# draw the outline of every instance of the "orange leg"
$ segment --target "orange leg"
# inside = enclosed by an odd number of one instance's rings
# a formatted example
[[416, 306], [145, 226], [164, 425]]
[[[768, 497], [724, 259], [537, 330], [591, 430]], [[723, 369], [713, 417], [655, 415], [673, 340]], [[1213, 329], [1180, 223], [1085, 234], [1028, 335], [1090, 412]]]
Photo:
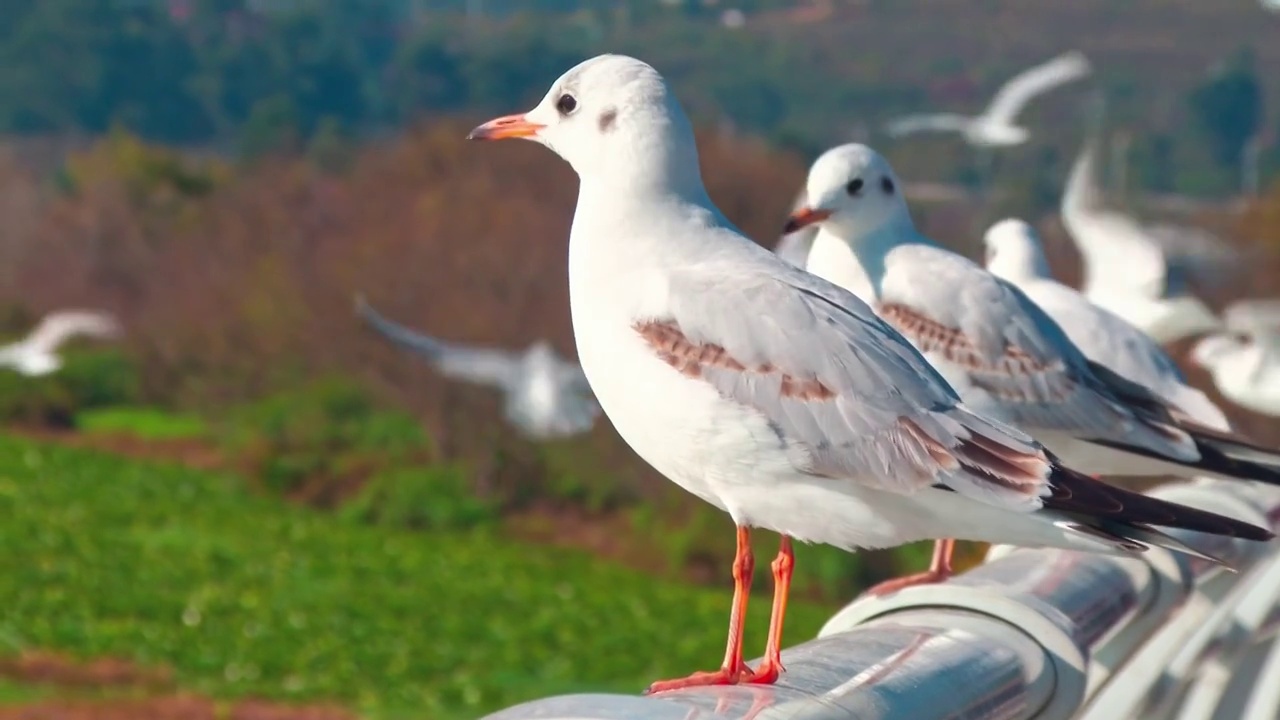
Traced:
[[934, 551], [929, 570], [925, 572], [885, 581], [867, 590], [863, 595], [874, 596], [882, 596], [911, 586], [941, 582], [947, 579], [953, 575], [952, 558], [955, 546], [955, 539], [944, 539], [935, 541]]
[[736, 684], [752, 673], [743, 660], [743, 626], [754, 566], [754, 559], [750, 544], [750, 532], [749, 528], [738, 526], [737, 531], [737, 547], [733, 567], [734, 591], [725, 656], [721, 668], [710, 672], [697, 672], [684, 678], [654, 682], [645, 693], [649, 694], [695, 686]]
[[780, 653], [787, 602], [794, 566], [794, 556], [790, 537], [783, 535], [780, 542], [778, 554], [771, 564], [774, 579], [775, 591], [764, 661], [760, 665], [746, 681], [758, 684], [773, 684], [785, 669], [780, 661]]

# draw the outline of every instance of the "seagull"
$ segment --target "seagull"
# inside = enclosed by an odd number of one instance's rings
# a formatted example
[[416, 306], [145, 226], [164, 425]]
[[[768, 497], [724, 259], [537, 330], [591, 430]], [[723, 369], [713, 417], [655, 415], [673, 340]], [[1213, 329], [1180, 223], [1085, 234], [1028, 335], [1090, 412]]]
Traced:
[[1073, 166], [1061, 203], [1062, 220], [1080, 252], [1084, 267], [1083, 293], [1094, 303], [1113, 312], [1163, 344], [1220, 328], [1220, 321], [1202, 301], [1190, 293], [1192, 284], [1219, 284], [1238, 262], [1237, 254], [1210, 234], [1199, 229], [1162, 225], [1144, 225], [1128, 215], [1106, 208], [1096, 177], [1098, 141], [1089, 139]]
[[1254, 412], [1280, 418], [1280, 300], [1249, 300], [1235, 303], [1224, 311], [1223, 316], [1229, 333], [1215, 333], [1200, 339], [1192, 349], [1190, 356], [1191, 361], [1207, 370], [1221, 394], [1234, 403]]
[[77, 335], [103, 339], [116, 339], [121, 333], [120, 324], [113, 315], [102, 311], [80, 310], [64, 310], [47, 314], [27, 337], [19, 341], [0, 347], [0, 367], [8, 367], [26, 376], [43, 376], [59, 370], [63, 365], [62, 359], [55, 353], [61, 345]]
[[971, 145], [989, 147], [1015, 146], [1026, 142], [1030, 135], [1028, 130], [1014, 124], [1016, 117], [1033, 98], [1057, 87], [1087, 76], [1091, 71], [1090, 63], [1082, 52], [1072, 50], [1025, 71], [1011, 79], [1001, 88], [983, 113], [975, 117], [949, 113], [911, 115], [890, 122], [885, 129], [891, 136], [896, 137], [926, 131], [960, 132]]
[[[970, 411], [922, 355], [855, 296], [782, 260], [738, 231], [712, 203], [702, 182], [692, 128], [678, 100], [657, 70], [637, 58], [602, 54], [562, 74], [532, 111], [491, 119], [467, 135], [476, 140], [523, 138], [544, 145], [566, 160], [581, 179], [568, 247], [571, 314], [581, 365], [605, 413], [631, 448], [665, 477], [731, 516], [737, 527], [734, 598], [724, 662], [718, 670], [651, 684], [650, 693], [706, 684], [771, 683], [779, 677], [782, 628], [793, 565], [792, 540], [829, 543], [846, 549], [888, 547], [920, 539], [952, 537], [1128, 554], [1152, 544], [1195, 553], [1152, 528], [1154, 524], [1265, 540], [1272, 534], [1241, 522], [1114, 488], [1064, 467], [1029, 436]], [[751, 528], [767, 528], [783, 535], [772, 569], [776, 588], [764, 661], [752, 670], [742, 660], [742, 625], [754, 563], [750, 542]]]
[[987, 270], [1015, 286], [1052, 318], [1091, 362], [1102, 365], [1126, 379], [1153, 390], [1163, 399], [1206, 427], [1230, 433], [1230, 425], [1223, 411], [1201, 391], [1187, 384], [1185, 376], [1172, 358], [1151, 338], [1119, 316], [1091, 302], [1080, 292], [1053, 279], [1039, 236], [1029, 224], [1019, 219], [1009, 218], [993, 224], [984, 235]]
[[447, 377], [500, 388], [505, 394], [505, 415], [511, 423], [532, 439], [545, 440], [569, 437], [590, 431], [601, 411], [580, 367], [560, 357], [546, 340], [537, 341], [521, 353], [451, 345], [390, 321], [374, 310], [361, 295], [355, 299], [357, 312], [369, 325], [396, 344], [425, 358]]
[[[774, 247], [774, 251], [779, 257], [796, 266], [802, 268], [806, 265], [808, 256], [817, 233], [817, 228], [810, 227], [790, 234], [784, 233]], [[792, 211], [803, 207], [808, 203], [803, 188], [793, 204]]]
[[1074, 468], [1105, 475], [1207, 475], [1280, 484], [1280, 454], [1236, 435], [1207, 426], [1154, 391], [1097, 362], [1091, 362], [1057, 322], [1018, 288], [961, 256], [943, 248], [917, 231], [899, 190], [900, 182], [886, 160], [868, 146], [850, 143], [827, 151], [811, 167], [807, 188], [812, 205], [793, 214], [787, 230], [815, 224], [821, 226], [806, 269], [853, 291], [919, 348], [971, 407], [1029, 433]]

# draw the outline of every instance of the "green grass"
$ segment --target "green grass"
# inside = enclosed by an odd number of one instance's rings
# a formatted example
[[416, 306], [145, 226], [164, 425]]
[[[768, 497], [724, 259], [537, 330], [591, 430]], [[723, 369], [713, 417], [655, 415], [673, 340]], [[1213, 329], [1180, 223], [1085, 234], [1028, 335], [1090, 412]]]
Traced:
[[[234, 478], [0, 437], [0, 556], [11, 559], [1, 576], [0, 653], [13, 654], [25, 648], [53, 649], [85, 658], [109, 654], [172, 667], [181, 686], [222, 698], [253, 695], [292, 700], [339, 700], [375, 718], [470, 718], [515, 702], [556, 693], [593, 690], [638, 691], [651, 679], [710, 667], [719, 661], [730, 588], [698, 590], [611, 566], [585, 554], [505, 541], [490, 531], [418, 533], [347, 523], [334, 517], [248, 494]], [[792, 642], [813, 636], [829, 610], [798, 602], [791, 608], [788, 627]], [[759, 643], [767, 622], [767, 600], [751, 605], [749, 643]]]
[[119, 406], [80, 411], [75, 415], [75, 423], [78, 430], [92, 434], [127, 434], [150, 440], [169, 440], [207, 437], [209, 428], [201, 418], [189, 415], [177, 414], [160, 409], [143, 407]]

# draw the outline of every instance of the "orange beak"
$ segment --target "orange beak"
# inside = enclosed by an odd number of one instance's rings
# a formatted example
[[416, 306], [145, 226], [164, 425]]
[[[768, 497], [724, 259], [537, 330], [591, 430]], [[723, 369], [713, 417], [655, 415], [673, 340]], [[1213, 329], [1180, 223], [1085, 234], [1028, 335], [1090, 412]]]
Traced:
[[528, 138], [535, 134], [545, 126], [528, 121], [523, 114], [517, 114], [500, 117], [487, 122], [473, 129], [467, 136], [467, 140], [496, 140], [514, 138]]
[[832, 213], [830, 210], [807, 208], [796, 209], [789, 217], [784, 226], [784, 233], [789, 234], [797, 231], [807, 226], [824, 220], [830, 217]]

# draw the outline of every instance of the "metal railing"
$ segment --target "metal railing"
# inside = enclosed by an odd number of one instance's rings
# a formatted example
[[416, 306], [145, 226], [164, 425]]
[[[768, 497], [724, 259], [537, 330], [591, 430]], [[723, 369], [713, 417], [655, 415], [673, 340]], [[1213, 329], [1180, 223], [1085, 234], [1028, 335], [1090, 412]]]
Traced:
[[[783, 651], [785, 673], [776, 685], [693, 688], [650, 696], [575, 694], [533, 701], [490, 715], [487, 720], [872, 720], [884, 719], [1085, 720], [1280, 719], [1280, 643], [1266, 640], [1280, 624], [1280, 541], [1266, 544], [1171, 531], [1173, 536], [1226, 561], [1237, 570], [1234, 574], [1210, 562], [1154, 548], [1138, 557], [1116, 557], [1067, 551], [993, 548], [984, 564], [941, 585], [913, 587], [887, 597], [858, 600], [836, 613], [815, 639]], [[1150, 494], [1273, 528], [1280, 523], [1280, 488], [1201, 480], [1161, 486]]]

